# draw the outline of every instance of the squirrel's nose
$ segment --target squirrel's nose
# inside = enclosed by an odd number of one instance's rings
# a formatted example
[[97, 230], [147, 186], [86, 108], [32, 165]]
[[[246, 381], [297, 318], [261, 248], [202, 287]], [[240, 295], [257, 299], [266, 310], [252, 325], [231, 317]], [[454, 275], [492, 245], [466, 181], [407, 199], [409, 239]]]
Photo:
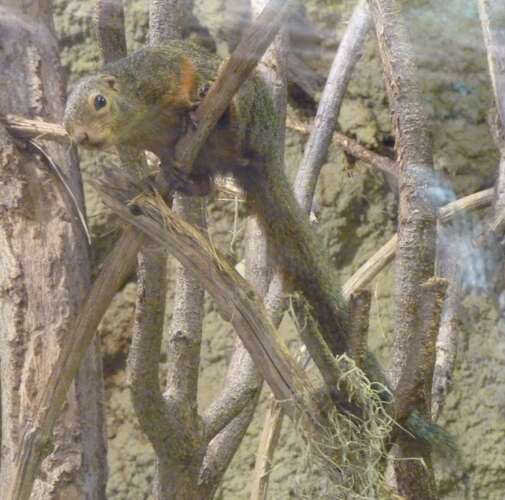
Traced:
[[89, 136], [87, 132], [83, 129], [75, 129], [72, 135], [74, 139], [77, 144], [85, 144], [90, 141], [89, 140]]

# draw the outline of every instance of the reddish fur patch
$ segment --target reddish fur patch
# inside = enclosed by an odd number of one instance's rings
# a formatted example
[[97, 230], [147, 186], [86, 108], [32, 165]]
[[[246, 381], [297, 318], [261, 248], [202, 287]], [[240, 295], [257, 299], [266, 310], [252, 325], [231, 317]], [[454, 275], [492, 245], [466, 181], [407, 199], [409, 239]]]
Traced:
[[196, 100], [196, 96], [198, 87], [198, 76], [193, 62], [188, 58], [182, 58], [181, 60], [180, 75], [179, 80], [172, 92], [167, 96], [166, 103], [171, 106], [179, 108], [190, 108]]

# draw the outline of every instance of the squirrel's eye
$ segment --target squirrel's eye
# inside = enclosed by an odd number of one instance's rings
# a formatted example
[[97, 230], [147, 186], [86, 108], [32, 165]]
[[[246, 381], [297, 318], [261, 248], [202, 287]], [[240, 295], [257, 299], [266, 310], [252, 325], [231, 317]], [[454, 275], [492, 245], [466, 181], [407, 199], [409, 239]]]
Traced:
[[107, 102], [106, 98], [103, 96], [99, 94], [94, 99], [94, 106], [97, 111], [101, 109], [106, 106]]

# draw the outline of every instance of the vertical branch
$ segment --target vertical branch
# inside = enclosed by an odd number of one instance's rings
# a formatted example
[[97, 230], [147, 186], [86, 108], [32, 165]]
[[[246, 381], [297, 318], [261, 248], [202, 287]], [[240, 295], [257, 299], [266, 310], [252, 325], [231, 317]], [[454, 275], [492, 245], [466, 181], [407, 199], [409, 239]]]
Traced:
[[172, 39], [181, 39], [186, 19], [185, 4], [190, 3], [186, 0], [150, 0], [149, 5], [149, 44], [151, 46], [164, 43]]
[[[188, 428], [198, 430], [199, 417], [197, 411], [197, 391], [200, 360], [200, 353], [203, 317], [203, 306], [204, 294], [199, 281], [180, 264], [176, 262], [175, 281], [175, 291], [172, 321], [168, 337], [167, 354], [168, 361], [166, 386], [167, 392], [165, 396], [177, 400], [181, 406], [180, 413], [186, 415]], [[174, 212], [202, 231], [206, 230], [205, 206], [202, 200], [179, 196], [175, 196], [173, 208]]]
[[448, 230], [441, 223], [438, 230], [439, 240], [447, 241], [445, 249], [439, 245], [437, 257], [437, 274], [449, 281], [446, 299], [442, 311], [439, 331], [436, 344], [436, 359], [432, 387], [432, 415], [435, 420], [440, 416], [448, 393], [452, 385], [452, 376], [456, 358], [458, 329], [458, 315], [462, 297], [461, 282], [461, 276], [462, 270], [459, 263], [455, 257], [457, 254], [453, 244], [447, 237], [443, 238], [443, 232]]
[[351, 323], [349, 345], [349, 354], [354, 360], [358, 367], [362, 367], [364, 363], [368, 350], [368, 335], [371, 300], [371, 293], [366, 290], [359, 290], [351, 294], [349, 302]]
[[[154, 498], [194, 498], [197, 485], [197, 477], [204, 450], [202, 428], [197, 410], [197, 391], [203, 315], [203, 292], [196, 278], [177, 262], [176, 267], [175, 292], [173, 318], [167, 345], [167, 355], [169, 362], [167, 370], [167, 392], [161, 396], [158, 374], [165, 305], [167, 258], [166, 250], [154, 252], [146, 249], [139, 257], [138, 293], [131, 367], [132, 395], [141, 426], [155, 448], [157, 458], [156, 477], [154, 483]], [[151, 0], [149, 9], [150, 19], [149, 42], [153, 47], [181, 37], [188, 2]], [[174, 212], [200, 228], [205, 227], [204, 202], [197, 198], [192, 199], [176, 194], [173, 206]], [[184, 453], [165, 444], [168, 435], [175, 442], [184, 435]], [[167, 419], [167, 411], [174, 417]]]
[[[385, 81], [396, 137], [399, 166], [399, 223], [396, 268], [394, 333], [392, 378], [394, 385], [399, 384], [412, 368], [408, 363], [413, 345], [422, 346], [426, 336], [426, 327], [421, 315], [423, 308], [421, 286], [433, 276], [436, 244], [436, 219], [437, 207], [429, 192], [434, 183], [431, 142], [417, 82], [417, 78], [412, 49], [397, 0], [372, 0], [373, 11], [380, 51], [385, 73]], [[394, 462], [399, 492], [407, 498], [436, 498], [429, 451], [419, 443], [406, 436], [398, 438], [395, 456], [401, 460]], [[424, 398], [406, 406], [418, 409], [427, 419], [431, 416], [424, 403], [430, 397], [426, 393]], [[395, 396], [398, 406], [406, 405], [401, 393]], [[421, 457], [422, 460], [403, 460]], [[420, 397], [420, 392], [416, 392], [416, 397]]]

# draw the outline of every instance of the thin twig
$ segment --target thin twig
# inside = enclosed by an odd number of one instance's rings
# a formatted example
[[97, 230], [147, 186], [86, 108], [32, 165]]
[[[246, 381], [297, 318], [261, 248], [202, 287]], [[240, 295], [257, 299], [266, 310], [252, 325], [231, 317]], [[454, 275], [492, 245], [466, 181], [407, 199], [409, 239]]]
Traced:
[[[371, 166], [377, 168], [385, 173], [397, 176], [398, 171], [397, 164], [392, 160], [386, 157], [373, 152], [361, 145], [356, 141], [338, 132], [334, 132], [330, 139], [340, 146], [347, 153], [359, 160], [363, 161]], [[306, 134], [310, 133], [311, 128], [290, 116], [287, 123], [288, 127], [301, 133]]]
[[250, 500], [267, 500], [270, 474], [273, 466], [273, 456], [279, 440], [284, 413], [280, 405], [274, 397], [270, 397], [267, 405], [265, 417], [263, 421], [263, 426], [259, 441], [258, 449], [256, 453], [256, 459], [252, 482], [251, 493]]
[[48, 122], [37, 119], [38, 120], [27, 119], [21, 116], [9, 114], [4, 115], [0, 115], [0, 120], [8, 129], [13, 135], [21, 138], [30, 139], [51, 140], [62, 144], [71, 145], [71, 140], [65, 129], [60, 124]]

